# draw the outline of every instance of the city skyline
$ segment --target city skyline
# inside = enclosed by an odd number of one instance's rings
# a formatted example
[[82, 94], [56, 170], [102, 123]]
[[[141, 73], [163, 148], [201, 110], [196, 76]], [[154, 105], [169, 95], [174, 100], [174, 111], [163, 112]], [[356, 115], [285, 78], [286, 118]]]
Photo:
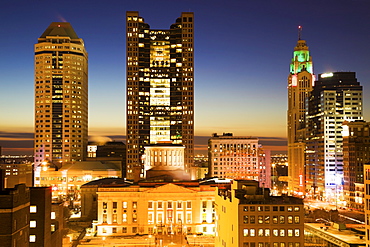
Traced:
[[67, 0], [62, 6], [52, 3], [45, 5], [40, 1], [36, 4], [25, 1], [6, 3], [0, 11], [4, 32], [8, 35], [0, 41], [1, 104], [0, 144], [5, 154], [17, 151], [24, 152], [13, 148], [22, 147], [29, 147], [28, 151], [32, 151], [34, 109], [33, 104], [33, 45], [42, 32], [53, 21], [69, 21], [84, 42], [89, 55], [89, 137], [116, 137], [119, 141], [125, 134], [125, 100], [125, 12], [129, 10], [138, 11], [153, 28], [167, 28], [169, 23], [173, 23], [179, 13], [189, 11], [194, 12], [194, 48], [195, 122], [196, 149], [205, 148], [212, 133], [233, 132], [235, 136], [253, 136], [265, 140], [275, 140], [264, 147], [282, 146], [282, 150], [286, 150], [287, 79], [289, 72], [289, 65], [298, 36], [297, 25], [303, 25], [302, 39], [306, 40], [312, 56], [315, 74], [333, 71], [355, 71], [358, 80], [364, 87], [364, 120], [369, 121], [370, 111], [366, 106], [370, 104], [369, 91], [370, 73], [367, 69], [369, 62], [365, 59], [370, 56], [370, 49], [364, 49], [370, 34], [366, 32], [366, 25], [370, 20], [367, 14], [370, 4], [365, 1], [333, 1], [302, 3], [297, 7], [295, 1], [252, 3], [244, 3], [237, 1], [205, 1], [200, 3], [193, 1], [159, 1], [155, 3], [148, 1], [132, 2], [110, 1], [106, 3], [92, 3], [86, 6], [82, 1], [77, 3]]

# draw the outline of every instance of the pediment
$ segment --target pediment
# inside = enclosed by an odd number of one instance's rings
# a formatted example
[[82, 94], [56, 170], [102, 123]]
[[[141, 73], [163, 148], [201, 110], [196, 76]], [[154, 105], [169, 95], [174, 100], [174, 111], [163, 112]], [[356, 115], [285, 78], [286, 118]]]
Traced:
[[147, 193], [195, 193], [197, 192], [191, 189], [186, 188], [182, 186], [177, 185], [170, 183], [148, 190]]

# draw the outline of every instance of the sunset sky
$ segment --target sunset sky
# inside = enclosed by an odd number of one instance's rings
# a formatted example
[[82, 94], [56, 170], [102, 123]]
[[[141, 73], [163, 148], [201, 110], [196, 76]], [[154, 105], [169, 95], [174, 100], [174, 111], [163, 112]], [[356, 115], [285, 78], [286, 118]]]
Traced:
[[32, 147], [34, 113], [33, 45], [52, 21], [69, 21], [80, 38], [84, 39], [89, 58], [89, 136], [121, 140], [125, 132], [125, 86], [125, 11], [138, 11], [151, 28], [166, 29], [184, 12], [194, 12], [195, 72], [195, 130], [197, 149], [205, 148], [211, 133], [232, 132], [236, 135], [259, 137], [266, 147], [276, 150], [286, 150], [287, 79], [292, 52], [297, 40], [297, 25], [303, 25], [302, 38], [306, 40], [312, 55], [315, 74], [333, 71], [354, 71], [364, 90], [364, 119], [370, 122], [370, 43], [370, 0], [317, 0], [307, 1], [285, 0], [250, 1], [238, 0], [176, 0], [136, 1], [114, 0], [100, 1], [80, 0], [48, 1], [44, 0], [15, 0], [2, 2], [0, 10], [1, 31], [0, 48], [0, 144], [4, 154], [31, 153]]

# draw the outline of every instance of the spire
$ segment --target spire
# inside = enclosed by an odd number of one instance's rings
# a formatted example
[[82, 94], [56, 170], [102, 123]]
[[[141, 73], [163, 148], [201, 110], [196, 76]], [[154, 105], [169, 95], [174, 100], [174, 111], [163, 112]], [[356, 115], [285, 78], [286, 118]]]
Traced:
[[298, 28], [298, 40], [301, 40], [301, 38], [302, 26], [299, 25]]

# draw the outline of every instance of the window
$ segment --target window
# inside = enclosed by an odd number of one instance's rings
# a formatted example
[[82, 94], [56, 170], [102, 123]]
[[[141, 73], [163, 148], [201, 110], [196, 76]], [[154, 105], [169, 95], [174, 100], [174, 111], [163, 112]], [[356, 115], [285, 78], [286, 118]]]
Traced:
[[280, 229], [280, 236], [283, 237], [285, 236], [285, 229]]
[[288, 229], [287, 232], [288, 237], [292, 237], [293, 235], [293, 230], [292, 229]]
[[263, 206], [258, 206], [257, 209], [257, 211], [261, 211], [259, 212], [263, 211]]
[[250, 210], [251, 212], [255, 211], [255, 206], [250, 206]]
[[157, 208], [160, 209], [164, 208], [163, 207], [162, 202], [158, 202], [157, 204]]
[[277, 206], [273, 206], [273, 211], [278, 211], [278, 207]]
[[250, 222], [251, 224], [255, 224], [255, 216], [250, 216]]
[[248, 210], [248, 206], [244, 206], [243, 209], [244, 212], [247, 212]]
[[29, 238], [29, 242], [36, 242], [36, 235], [30, 235]]
[[117, 233], [117, 228], [113, 227], [115, 228], [112, 228], [112, 233]]
[[122, 227], [122, 233], [127, 233], [127, 227]]
[[30, 206], [30, 213], [36, 213], [37, 211], [37, 206]]
[[107, 214], [103, 214], [103, 223], [107, 223]]
[[133, 213], [132, 216], [132, 222], [137, 222], [137, 213]]
[[182, 201], [178, 201], [177, 204], [177, 208], [181, 209], [182, 207]]
[[258, 229], [258, 235], [259, 237], [263, 237], [264, 235], [264, 229]]
[[103, 204], [103, 209], [107, 209], [107, 202], [103, 202], [103, 203], [102, 206]]
[[282, 215], [278, 218], [280, 219], [279, 222], [281, 224], [285, 224], [285, 216], [282, 216]]
[[300, 207], [299, 206], [295, 206], [294, 209], [295, 213], [296, 212], [300, 211]]
[[265, 211], [270, 211], [270, 206], [265, 206]]
[[292, 224], [293, 222], [293, 215], [292, 217], [291, 215], [287, 217], [287, 220], [288, 224]]
[[117, 214], [113, 214], [112, 217], [112, 221], [113, 223], [117, 223]]
[[202, 207], [203, 209], [207, 208], [207, 201], [202, 201]]
[[301, 236], [300, 235], [300, 230], [299, 229], [295, 229], [294, 231], [294, 235], [297, 237]]
[[113, 202], [113, 206], [112, 204], [113, 208], [113, 209], [117, 209], [117, 202]]
[[287, 210], [288, 212], [292, 212], [293, 211], [293, 207], [289, 206], [288, 205]]
[[127, 201], [123, 201], [122, 203], [122, 207], [125, 209], [126, 209], [128, 205]]
[[153, 202], [149, 201], [151, 202], [148, 202], [148, 209], [153, 209]]
[[31, 220], [30, 223], [30, 228], [36, 228], [36, 220]]
[[266, 215], [268, 216], [265, 216], [265, 224], [270, 224], [270, 216]]
[[250, 229], [250, 236], [253, 237], [255, 236], [255, 229], [251, 228], [253, 229]]
[[132, 206], [134, 210], [135, 209], [137, 208], [137, 202], [132, 202]]
[[132, 233], [137, 233], [137, 227], [132, 227]]
[[56, 216], [55, 212], [51, 212], [51, 219], [55, 219], [56, 217]]
[[243, 235], [244, 237], [248, 237], [249, 235], [249, 229], [243, 229]]
[[265, 229], [265, 236], [268, 237], [270, 236], [270, 229]]
[[285, 207], [284, 206], [280, 206], [280, 211], [285, 211]]
[[273, 216], [273, 223], [276, 224], [278, 223], [278, 216]]
[[187, 209], [191, 209], [192, 207], [192, 202], [191, 201], [187, 201]]
[[167, 208], [172, 209], [172, 202], [170, 201], [168, 202], [167, 203]]
[[298, 216], [294, 216], [294, 222], [297, 224], [301, 223], [300, 222], [300, 217]]
[[263, 216], [258, 216], [258, 222], [259, 224], [263, 224], [264, 218], [263, 220]]
[[245, 215], [243, 218], [243, 222], [244, 224], [248, 224], [249, 223], [248, 219], [248, 215]]
[[122, 222], [125, 222], [123, 223], [127, 222], [127, 214], [125, 213], [123, 213], [122, 218]]
[[280, 236], [279, 235], [278, 229], [273, 229], [273, 236], [278, 237], [276, 236]]

